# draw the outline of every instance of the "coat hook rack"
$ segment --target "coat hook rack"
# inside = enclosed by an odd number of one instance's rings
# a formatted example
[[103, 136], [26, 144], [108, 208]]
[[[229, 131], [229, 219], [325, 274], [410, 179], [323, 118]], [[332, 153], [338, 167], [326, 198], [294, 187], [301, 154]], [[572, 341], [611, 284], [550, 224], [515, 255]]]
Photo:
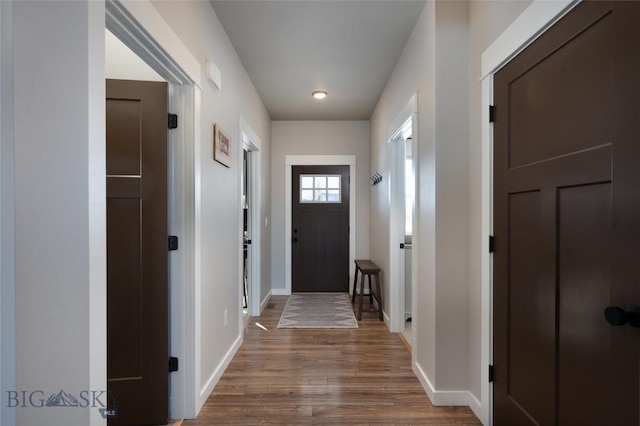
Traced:
[[375, 186], [382, 182], [383, 178], [379, 173], [376, 173], [370, 177], [371, 183], [372, 181], [371, 186]]

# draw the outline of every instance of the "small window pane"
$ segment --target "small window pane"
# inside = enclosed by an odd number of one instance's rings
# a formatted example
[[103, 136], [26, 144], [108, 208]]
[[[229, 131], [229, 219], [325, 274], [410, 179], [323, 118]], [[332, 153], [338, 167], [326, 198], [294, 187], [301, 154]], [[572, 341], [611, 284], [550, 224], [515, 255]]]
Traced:
[[301, 176], [301, 188], [313, 188], [313, 184], [314, 178], [311, 176]]
[[327, 195], [326, 190], [315, 190], [315, 199], [314, 201], [318, 202], [322, 202], [326, 201], [327, 197]]
[[327, 178], [324, 176], [316, 176], [315, 179], [315, 188], [326, 188], [327, 186], [326, 187]]
[[338, 190], [328, 190], [327, 201], [330, 202], [340, 202], [340, 191]]
[[313, 200], [313, 190], [302, 190], [301, 193], [301, 201], [304, 202], [312, 202]]
[[328, 177], [328, 188], [334, 188], [332, 189], [340, 188], [340, 177], [338, 176], [332, 176]]

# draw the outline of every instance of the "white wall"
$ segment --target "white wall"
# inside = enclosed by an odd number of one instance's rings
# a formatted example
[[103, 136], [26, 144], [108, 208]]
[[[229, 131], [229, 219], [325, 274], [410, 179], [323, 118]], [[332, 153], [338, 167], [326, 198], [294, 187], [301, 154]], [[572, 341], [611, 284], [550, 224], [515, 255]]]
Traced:
[[[3, 262], [15, 255], [15, 300], [15, 326], [16, 390], [43, 390], [44, 398], [61, 389], [76, 394], [83, 390], [106, 390], [106, 252], [104, 118], [104, 4], [99, 2], [14, 2], [11, 11], [13, 54], [13, 110], [14, 140], [7, 142], [3, 131], [3, 149], [13, 141], [15, 151], [13, 159], [14, 177], [15, 241], [6, 247], [5, 220], [3, 215]], [[28, 407], [17, 409], [17, 425], [106, 425], [95, 408], [61, 410]], [[5, 206], [5, 163], [3, 158], [3, 210]], [[8, 111], [3, 110], [3, 122]]]
[[[241, 224], [240, 161], [239, 117], [242, 116], [261, 139], [261, 154], [268, 160], [270, 149], [270, 119], [249, 78], [213, 10], [210, 3], [202, 1], [153, 1], [153, 5], [203, 67], [207, 59], [213, 60], [222, 72], [222, 90], [217, 90], [209, 82], [203, 81], [201, 124], [202, 139], [196, 146], [200, 158], [201, 188], [196, 197], [200, 197], [199, 205], [201, 221], [200, 238], [201, 278], [200, 318], [201, 324], [200, 369], [200, 403], [204, 403], [243, 338], [240, 324], [232, 319], [240, 318], [241, 302], [241, 278], [239, 268], [242, 250], [240, 228]], [[212, 140], [214, 123], [218, 123], [228, 134], [232, 142], [232, 168], [227, 168], [213, 160]], [[269, 167], [263, 167], [262, 174], [263, 217], [269, 213], [270, 184]], [[263, 251], [262, 270], [269, 270], [269, 251]], [[223, 327], [224, 310], [228, 310], [229, 326]], [[269, 245], [270, 234], [264, 231], [261, 239]], [[270, 282], [262, 282], [263, 287], [270, 287]], [[263, 159], [262, 165], [269, 162]]]
[[469, 338], [469, 390], [479, 400], [481, 388], [484, 384], [480, 382], [481, 371], [488, 367], [481, 364], [480, 318], [481, 268], [481, 250], [487, 250], [488, 242], [481, 240], [481, 128], [481, 111], [489, 106], [481, 104], [480, 66], [482, 53], [530, 4], [530, 0], [504, 1], [485, 1], [471, 1], [469, 8], [469, 170], [470, 204], [469, 245]]
[[115, 36], [109, 31], [105, 29], [105, 76], [109, 79], [117, 79], [147, 81], [167, 81], [156, 72]]
[[[464, 2], [428, 2], [423, 11], [377, 106], [371, 120], [372, 152], [372, 169], [379, 169], [384, 176], [389, 174], [389, 148], [387, 142], [389, 126], [413, 93], [418, 93], [418, 122], [416, 159], [418, 180], [417, 207], [418, 226], [414, 233], [414, 247], [418, 256], [416, 292], [417, 311], [413, 313], [413, 329], [416, 335], [414, 353], [415, 370], [434, 402], [442, 404], [465, 404], [468, 381], [468, 241], [468, 4]], [[390, 261], [388, 187], [371, 190], [371, 249], [373, 260], [388, 271]], [[389, 298], [389, 287], [395, 283], [388, 283], [384, 295]]]
[[[428, 2], [371, 118], [372, 147], [372, 169], [389, 171], [388, 127], [412, 94], [418, 92], [419, 112], [418, 116], [417, 155], [419, 189], [417, 204], [419, 223], [414, 238], [414, 249], [418, 250], [417, 312], [413, 312], [413, 326], [416, 331], [415, 352], [416, 371], [435, 402], [464, 403], [464, 390], [470, 389], [472, 406], [480, 401], [480, 373], [486, 366], [480, 364], [480, 254], [487, 246], [480, 239], [480, 114], [485, 105], [480, 105], [480, 55], [503, 30], [529, 5], [529, 1]], [[371, 191], [371, 256], [386, 270], [389, 266], [389, 224], [388, 187], [379, 191]]]
[[[428, 1], [376, 107], [371, 119], [371, 170], [379, 171], [383, 176], [389, 176], [391, 162], [389, 146], [387, 142], [389, 127], [413, 94], [418, 93], [418, 131], [413, 136], [416, 146], [414, 157], [416, 168], [416, 178], [419, 184], [416, 188], [416, 214], [418, 225], [413, 231], [413, 249], [419, 257], [417, 288], [413, 296], [417, 303], [417, 309], [412, 314], [412, 332], [416, 334], [415, 349], [430, 359], [421, 366], [432, 376], [435, 370], [435, 346], [428, 343], [435, 340], [434, 302], [435, 258], [434, 220], [435, 206], [435, 176], [433, 167], [435, 119], [433, 108], [435, 92], [435, 65], [433, 59], [435, 55], [435, 4]], [[380, 266], [385, 277], [390, 268], [389, 233], [390, 223], [389, 184], [379, 185], [371, 190], [370, 232], [371, 258]], [[389, 300], [392, 283], [385, 279], [384, 298]]]
[[369, 132], [369, 121], [273, 121], [272, 126], [272, 150], [271, 163], [272, 179], [271, 183], [272, 209], [271, 247], [272, 255], [271, 280], [274, 293], [284, 294], [285, 288], [285, 155], [356, 155], [357, 186], [356, 191], [356, 258], [369, 258], [369, 189], [370, 185]]

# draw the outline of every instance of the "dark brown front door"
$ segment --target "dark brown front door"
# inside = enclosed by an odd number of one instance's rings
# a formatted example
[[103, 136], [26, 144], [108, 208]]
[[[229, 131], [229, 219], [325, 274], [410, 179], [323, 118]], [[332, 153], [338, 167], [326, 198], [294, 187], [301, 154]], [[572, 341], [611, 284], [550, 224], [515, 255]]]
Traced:
[[606, 307], [640, 303], [640, 51], [640, 2], [583, 2], [495, 75], [494, 225], [495, 235], [494, 276], [494, 425], [639, 425], [639, 356], [640, 328], [608, 325], [603, 313]]
[[110, 408], [117, 408], [117, 418], [109, 420], [110, 425], [135, 425], [166, 424], [168, 417], [168, 297], [167, 244], [167, 83], [106, 80], [107, 196], [107, 289], [108, 349], [107, 371]]
[[348, 292], [349, 280], [349, 166], [293, 166], [292, 172], [292, 292]]

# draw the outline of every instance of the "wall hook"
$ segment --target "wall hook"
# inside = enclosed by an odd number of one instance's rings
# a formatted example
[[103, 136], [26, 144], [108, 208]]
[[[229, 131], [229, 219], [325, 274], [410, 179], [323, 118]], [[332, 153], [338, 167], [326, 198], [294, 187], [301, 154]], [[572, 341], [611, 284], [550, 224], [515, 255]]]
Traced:
[[375, 186], [381, 182], [382, 182], [383, 178], [381, 174], [380, 173], [376, 173], [370, 177], [371, 182], [372, 180], [371, 186]]

